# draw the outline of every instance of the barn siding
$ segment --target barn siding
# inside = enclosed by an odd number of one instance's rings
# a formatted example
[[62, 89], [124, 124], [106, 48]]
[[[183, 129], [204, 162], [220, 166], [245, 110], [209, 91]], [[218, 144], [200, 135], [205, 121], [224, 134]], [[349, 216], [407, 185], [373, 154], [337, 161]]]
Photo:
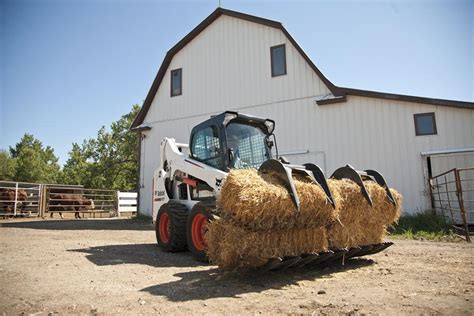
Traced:
[[[147, 136], [142, 142], [142, 176], [140, 194], [140, 212], [151, 215], [151, 190], [152, 176], [159, 163], [159, 145], [162, 137], [174, 137], [179, 142], [187, 143], [192, 126], [225, 110], [237, 110], [241, 112], [274, 119], [276, 123], [276, 135], [280, 152], [308, 151], [310, 153], [287, 157], [294, 161], [317, 161], [329, 176], [337, 168], [348, 163], [359, 169], [376, 169], [383, 173], [390, 185], [400, 190], [404, 197], [404, 209], [411, 212], [429, 208], [424, 162], [420, 152], [454, 148], [474, 147], [474, 111], [465, 109], [355, 96], [347, 96], [347, 102], [318, 106], [314, 100], [330, 93], [328, 89], [280, 30], [259, 24], [223, 15], [210, 25], [178, 53], [174, 57], [143, 122], [153, 128], [143, 134]], [[426, 136], [415, 136], [413, 113], [435, 112], [438, 135]], [[270, 66], [270, 46], [286, 43], [287, 75], [272, 78]], [[170, 70], [183, 67], [183, 95], [170, 98]]]

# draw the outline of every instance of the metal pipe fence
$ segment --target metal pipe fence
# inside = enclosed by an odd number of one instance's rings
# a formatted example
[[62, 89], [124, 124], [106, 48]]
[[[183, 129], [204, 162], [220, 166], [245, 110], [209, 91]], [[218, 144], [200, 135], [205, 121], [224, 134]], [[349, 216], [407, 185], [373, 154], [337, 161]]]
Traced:
[[77, 218], [86, 214], [94, 216], [98, 213], [107, 214], [111, 216], [119, 216], [121, 212], [136, 212], [137, 197], [137, 193], [127, 192], [121, 192], [113, 190], [103, 189], [89, 189], [79, 185], [45, 184], [5, 181], [0, 181], [0, 216], [6, 217], [31, 216], [37, 216], [44, 217], [48, 214], [60, 213], [62, 218], [62, 213], [75, 213]]
[[0, 181], [0, 216], [38, 216], [41, 211], [41, 203], [43, 196], [42, 184], [20, 182]]
[[115, 190], [97, 189], [89, 189], [78, 186], [48, 185], [46, 191], [46, 204], [45, 211], [48, 213], [71, 213], [82, 214], [89, 213], [94, 215], [97, 213], [108, 213], [111, 215], [117, 215], [117, 194]]
[[470, 235], [473, 231], [474, 227], [474, 168], [455, 168], [438, 175], [430, 177], [429, 181], [431, 194], [432, 206], [435, 211], [441, 214], [449, 220], [453, 228], [459, 233], [465, 236], [466, 241], [470, 242]]

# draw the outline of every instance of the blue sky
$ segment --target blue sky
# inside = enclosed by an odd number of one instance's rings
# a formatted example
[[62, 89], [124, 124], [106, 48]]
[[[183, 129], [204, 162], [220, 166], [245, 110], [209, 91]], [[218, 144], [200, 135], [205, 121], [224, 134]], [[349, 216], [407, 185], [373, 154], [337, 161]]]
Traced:
[[[65, 162], [72, 143], [94, 136], [102, 125], [107, 126], [129, 110], [132, 104], [142, 103], [166, 52], [170, 48], [217, 7], [219, 1], [103, 0], [0, 0], [0, 148], [6, 149], [17, 142], [25, 132], [31, 133], [55, 150], [61, 163]], [[458, 100], [474, 101], [474, 1], [418, 1], [251, 1], [221, 0], [222, 7], [281, 21], [326, 76], [336, 85], [371, 90]]]

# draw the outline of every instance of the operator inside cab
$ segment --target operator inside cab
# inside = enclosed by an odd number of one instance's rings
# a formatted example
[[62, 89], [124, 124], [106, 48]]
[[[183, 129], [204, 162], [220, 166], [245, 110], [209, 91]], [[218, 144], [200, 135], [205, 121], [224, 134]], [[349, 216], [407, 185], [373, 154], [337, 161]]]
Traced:
[[269, 156], [267, 148], [265, 145], [265, 140], [266, 134], [257, 126], [235, 122], [228, 125], [226, 130], [227, 138], [227, 147], [229, 152], [230, 168], [240, 169], [245, 168], [258, 168], [263, 162], [267, 160]]

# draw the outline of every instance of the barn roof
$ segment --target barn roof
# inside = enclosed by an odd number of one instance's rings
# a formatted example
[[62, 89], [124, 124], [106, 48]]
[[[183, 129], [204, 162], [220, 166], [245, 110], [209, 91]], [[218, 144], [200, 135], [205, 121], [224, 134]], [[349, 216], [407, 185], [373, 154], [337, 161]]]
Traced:
[[328, 79], [324, 75], [317, 67], [280, 22], [225, 9], [218, 8], [212, 13], [189, 33], [168, 51], [163, 61], [148, 93], [141, 109], [134, 121], [130, 127], [135, 128], [142, 124], [156, 94], [171, 61], [174, 55], [178, 52], [212, 23], [221, 15], [225, 15], [244, 20], [280, 29], [311, 67], [332, 93], [333, 97], [317, 101], [318, 105], [337, 103], [346, 101], [346, 95], [352, 95], [403, 101], [445, 106], [474, 109], [474, 102], [470, 102], [440, 99], [405, 95], [372, 91], [341, 87], [336, 86]]

